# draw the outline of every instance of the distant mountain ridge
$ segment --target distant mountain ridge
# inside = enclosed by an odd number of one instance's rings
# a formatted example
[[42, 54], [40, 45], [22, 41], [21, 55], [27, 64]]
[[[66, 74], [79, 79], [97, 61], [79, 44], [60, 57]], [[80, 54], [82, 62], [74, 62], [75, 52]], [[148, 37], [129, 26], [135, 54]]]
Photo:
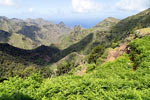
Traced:
[[149, 24], [150, 18], [150, 8], [147, 9], [137, 14], [126, 18], [122, 20], [113, 27], [111, 28], [110, 32], [111, 34], [109, 38], [110, 38], [114, 41], [117, 41], [124, 38], [129, 35], [134, 33], [134, 31], [140, 29], [150, 27], [150, 22]]
[[[37, 33], [42, 31], [45, 32], [45, 30], [50, 29], [48, 28], [53, 29], [53, 26], [56, 26], [59, 30], [64, 29], [65, 25], [62, 21], [58, 24], [54, 24], [50, 22], [44, 21], [41, 19], [37, 19], [38, 21], [33, 20], [31, 19], [26, 22], [16, 19], [11, 19], [16, 21], [11, 21], [4, 17], [5, 18], [0, 18], [0, 22], [4, 23], [0, 24], [1, 28], [0, 33], [0, 42], [4, 44], [0, 44], [0, 55], [2, 65], [4, 61], [4, 66], [5, 72], [9, 72], [6, 70], [8, 70], [6, 66], [8, 65], [12, 67], [14, 63], [18, 66], [19, 66], [15, 60], [16, 58], [19, 63], [24, 64], [21, 66], [29, 68], [28, 67], [30, 66], [23, 66], [27, 63], [30, 63], [27, 65], [34, 64], [36, 67], [41, 68], [45, 68], [46, 73], [50, 73], [46, 71], [50, 71], [48, 70], [52, 68], [52, 72], [54, 71], [53, 70], [57, 69], [57, 64], [59, 63], [61, 64], [62, 59], [68, 63], [76, 62], [75, 58], [82, 61], [85, 63], [87, 62], [81, 57], [89, 55], [93, 49], [94, 48], [98, 46], [102, 46], [104, 48], [115, 48], [120, 42], [124, 41], [124, 39], [135, 34], [135, 31], [140, 29], [149, 27], [150, 25], [149, 20], [150, 22], [150, 9], [148, 9], [138, 14], [134, 15], [122, 20], [116, 19], [111, 17], [107, 18], [96, 25], [94, 27], [87, 29], [82, 28], [80, 25], [75, 26], [73, 30], [72, 28], [70, 34], [66, 34], [66, 33], [59, 35], [57, 39], [56, 39], [58, 43], [51, 44], [50, 46], [44, 46], [47, 44], [43, 41], [48, 41], [43, 37], [47, 36], [47, 39], [49, 36], [52, 41], [54, 37], [55, 39], [55, 34], [51, 35], [47, 33], [41, 34]], [[26, 50], [17, 48], [15, 47], [28, 48], [33, 48], [31, 47], [26, 47], [24, 46], [28, 46], [31, 45], [38, 48], [36, 48], [31, 50]], [[80, 62], [75, 64], [74, 63], [73, 67], [79, 65], [80, 65]], [[71, 64], [67, 65], [65, 63], [63, 67], [70, 66], [70, 65]], [[16, 33], [15, 30], [19, 30], [20, 33]], [[70, 69], [66, 71], [69, 73]], [[42, 42], [45, 45], [41, 45]], [[47, 27], [45, 28], [40, 28], [42, 27]], [[31, 34], [26, 34], [26, 33], [30, 33]], [[14, 48], [14, 44], [16, 45]], [[9, 62], [7, 65], [7, 61]], [[19, 25], [16, 24], [18, 23]]]
[[75, 30], [71, 33], [73, 34], [66, 35], [61, 37], [60, 48], [65, 48], [70, 46], [76, 43], [77, 43], [83, 39], [90, 34], [93, 34], [93, 39], [89, 45], [83, 52], [90, 52], [90, 50], [94, 47], [98, 45], [109, 46], [113, 43], [117, 42], [123, 39], [131, 34], [135, 33], [133, 32], [135, 31], [142, 28], [150, 27], [150, 22], [149, 24], [150, 18], [150, 8], [149, 8], [137, 14], [126, 18], [122, 20], [117, 19], [112, 17], [109, 17], [105, 19], [93, 27], [88, 29], [83, 29], [76, 31]]
[[[22, 35], [29, 40], [30, 40], [34, 43], [33, 44], [40, 45], [49, 45], [55, 42], [56, 44], [57, 42], [59, 37], [65, 34], [69, 34], [72, 30], [72, 29], [68, 27], [63, 23], [65, 22], [61, 22], [58, 24], [54, 24], [53, 22], [47, 21], [43, 19], [40, 18], [36, 19], [29, 19], [23, 20], [15, 18], [10, 19], [6, 17], [0, 17], [0, 30], [6, 31], [6, 32], [10, 33], [10, 36], [14, 34], [14, 33], [17, 34]], [[19, 46], [14, 43], [15, 44], [10, 44], [21, 48], [23, 47], [21, 46]], [[32, 47], [32, 42], [30, 48], [26, 48], [29, 49], [34, 48], [34, 46]]]
[[61, 37], [60, 47], [63, 48], [65, 48], [71, 46], [71, 45], [76, 43], [80, 41], [90, 34], [93, 34], [93, 39], [90, 44], [91, 45], [90, 48], [94, 48], [92, 47], [96, 44], [103, 43], [101, 42], [106, 40], [105, 36], [110, 34], [109, 29], [110, 31], [111, 27], [115, 26], [120, 20], [115, 18], [109, 17], [105, 19], [104, 20], [97, 24], [93, 27], [88, 29], [84, 29], [80, 26], [75, 26], [73, 32], [71, 34], [67, 35]]

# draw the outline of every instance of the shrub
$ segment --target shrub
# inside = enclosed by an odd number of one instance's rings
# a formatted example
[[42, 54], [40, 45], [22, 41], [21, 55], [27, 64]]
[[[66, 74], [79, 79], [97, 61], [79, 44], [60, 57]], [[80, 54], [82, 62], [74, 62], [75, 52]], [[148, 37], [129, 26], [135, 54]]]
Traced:
[[96, 61], [104, 52], [104, 47], [100, 46], [98, 46], [94, 48], [89, 55], [88, 59], [88, 63], [96, 63]]
[[93, 71], [96, 67], [97, 66], [93, 63], [94, 64], [87, 64], [88, 67], [87, 68], [86, 72], [88, 72]]
[[72, 64], [66, 61], [63, 61], [62, 63], [57, 66], [57, 73], [56, 71], [57, 75], [62, 75], [69, 72], [73, 67], [74, 69], [74, 64]]

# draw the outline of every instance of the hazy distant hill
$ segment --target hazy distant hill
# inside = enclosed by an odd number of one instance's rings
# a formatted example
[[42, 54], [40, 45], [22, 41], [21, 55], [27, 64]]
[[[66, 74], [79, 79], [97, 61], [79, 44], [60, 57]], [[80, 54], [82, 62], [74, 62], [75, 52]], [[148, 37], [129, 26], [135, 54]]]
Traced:
[[[13, 41], [11, 44], [18, 47], [23, 48], [29, 49], [34, 48], [35, 45], [49, 45], [54, 42], [57, 43], [59, 37], [65, 34], [66, 34], [70, 33], [72, 29], [68, 27], [62, 22], [58, 23], [60, 24], [55, 24], [49, 21], [45, 21], [45, 20], [38, 18], [40, 19], [29, 19], [25, 20], [15, 19], [17, 18], [10, 19], [6, 17], [0, 17], [0, 30], [6, 31], [6, 32], [10, 33], [10, 36], [6, 38], [11, 41]], [[19, 45], [15, 43], [18, 43], [13, 40], [15, 39], [11, 40], [11, 36], [16, 38], [20, 38], [18, 42], [25, 42], [24, 39], [29, 42], [33, 42], [30, 44], [24, 44], [22, 43]], [[1, 37], [1, 43], [5, 38]], [[26, 47], [26, 45], [30, 45], [29, 47]], [[35, 44], [34, 46], [31, 45]], [[20, 35], [17, 35], [18, 34]]]
[[[118, 19], [108, 18], [98, 24], [94, 27], [89, 29], [84, 29], [80, 26], [76, 26], [71, 34], [66, 36], [61, 37], [62, 41], [58, 46], [62, 49], [61, 50], [57, 49], [54, 44], [50, 46], [41, 46], [35, 49], [31, 50], [27, 50], [16, 48], [8, 44], [0, 44], [0, 100], [150, 100], [150, 57], [150, 9], [148, 9], [138, 14], [119, 21]], [[9, 37], [11, 33], [1, 31], [1, 36], [5, 37], [4, 41], [8, 41], [7, 37]], [[63, 23], [59, 24], [62, 28]], [[48, 77], [46, 80], [43, 76]], [[20, 77], [13, 77], [15, 76], [22, 76]], [[30, 75], [30, 77], [26, 77]]]
[[[37, 66], [48, 66], [49, 69], [53, 63], [54, 64], [62, 60], [66, 60], [64, 59], [66, 58], [70, 60], [66, 62], [76, 62], [74, 59], [77, 55], [81, 60], [83, 56], [86, 56], [91, 53], [91, 52], [95, 47], [100, 45], [101, 46], [105, 48], [110, 47], [114, 47], [118, 45], [121, 40], [123, 40], [127, 37], [132, 34], [134, 34], [135, 30], [137, 30], [141, 28], [149, 27], [150, 25], [149, 21], [150, 19], [150, 9], [148, 9], [136, 15], [127, 18], [122, 20], [117, 19], [110, 17], [99, 23], [93, 27], [89, 29], [85, 29], [83, 28], [79, 25], [75, 26], [73, 30], [72, 31], [64, 25], [63, 21], [61, 23], [56, 25], [51, 22], [48, 22], [41, 19], [37, 19], [33, 20], [31, 19], [27, 19], [26, 21], [15, 19], [11, 19], [11, 20], [4, 17], [2, 17], [0, 21], [4, 23], [0, 25], [3, 30], [0, 31], [0, 42], [3, 43], [8, 43], [11, 45], [5, 44], [0, 44], [0, 51], [2, 56], [1, 59], [2, 62], [6, 60], [12, 63], [8, 65], [11, 66], [15, 63], [16, 64], [15, 60], [11, 60], [10, 61], [9, 56], [14, 58], [12, 59], [20, 59], [19, 63], [25, 62], [23, 64], [28, 62], [29, 63], [34, 64]], [[59, 43], [51, 45], [52, 46], [44, 46], [44, 45], [37, 47], [41, 43], [46, 44], [44, 41], [48, 41], [48, 37], [52, 40], [55, 36], [58, 38], [55, 38]], [[57, 32], [58, 31], [62, 30], [61, 31], [65, 32], [63, 34], [59, 34], [55, 35], [56, 34], [43, 33], [45, 34], [39, 33], [45, 30], [49, 31], [48, 30], [56, 29], [58, 28]], [[15, 47], [27, 48], [38, 47], [36, 49], [28, 50], [20, 49]], [[66, 33], [68, 31], [69, 32], [69, 30], [72, 32], [69, 34]], [[19, 33], [18, 33], [14, 31], [19, 30]], [[44, 36], [48, 36], [47, 37], [44, 38]], [[68, 65], [66, 66], [70, 66], [72, 65]], [[63, 31], [65, 29], [66, 31]], [[42, 28], [45, 27], [47, 28]], [[3, 64], [6, 65], [8, 64]], [[74, 64], [77, 65], [79, 64]]]
[[71, 45], [81, 41], [83, 39], [90, 34], [93, 34], [93, 38], [88, 45], [85, 51], [89, 51], [88, 50], [93, 48], [94, 46], [98, 44], [102, 44], [103, 41], [106, 41], [106, 36], [110, 34], [109, 29], [110, 31], [110, 28], [114, 26], [120, 21], [119, 19], [115, 19], [115, 18], [110, 17], [108, 18], [107, 18], [99, 23], [95, 26], [89, 29], [84, 29], [80, 26], [76, 26], [75, 25], [74, 30], [71, 34], [67, 35], [61, 37], [60, 47], [63, 48], [65, 48], [71, 46]]
[[75, 27], [76, 31], [75, 29], [71, 34], [67, 35], [61, 37], [60, 48], [62, 48], [62, 49], [70, 46], [81, 41], [83, 39], [90, 34], [93, 34], [93, 38], [92, 41], [89, 41], [88, 46], [82, 50], [85, 53], [89, 53], [92, 48], [98, 45], [106, 46], [111, 45], [111, 44], [116, 42], [117, 43], [118, 41], [123, 39], [131, 34], [133, 34], [135, 30], [143, 28], [150, 27], [150, 22], [149, 24], [150, 16], [150, 9], [148, 9], [140, 13], [129, 17], [122, 20], [116, 19], [111, 17], [107, 18], [101, 22], [97, 24], [97, 25], [89, 29], [84, 29], [78, 26]]

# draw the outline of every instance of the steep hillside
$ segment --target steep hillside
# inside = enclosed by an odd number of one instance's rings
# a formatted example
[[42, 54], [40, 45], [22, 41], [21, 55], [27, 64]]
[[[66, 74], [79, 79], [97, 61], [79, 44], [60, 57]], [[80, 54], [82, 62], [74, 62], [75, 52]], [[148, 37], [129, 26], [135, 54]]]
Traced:
[[[145, 27], [146, 27], [150, 24], [148, 23], [149, 17], [149, 9], [121, 21], [117, 19], [109, 17], [92, 28], [88, 29], [84, 29], [80, 26], [75, 26], [74, 31], [70, 33], [72, 34], [66, 35], [61, 37], [61, 43], [59, 44], [54, 44], [50, 46], [46, 46], [42, 45], [39, 47], [34, 49], [28, 50], [21, 49], [15, 47], [30, 48], [35, 47], [36, 47], [39, 42], [36, 40], [33, 42], [32, 34], [27, 34], [30, 36], [26, 36], [18, 33], [13, 33], [15, 32], [10, 33], [5, 31], [0, 31], [0, 35], [2, 36], [1, 41], [3, 43], [4, 42], [11, 44], [11, 45], [5, 44], [0, 44], [0, 48], [1, 54], [5, 53], [6, 55], [14, 57], [14, 59], [20, 59], [25, 63], [29, 63], [39, 67], [45, 66], [49, 69], [50, 67], [56, 70], [54, 74], [57, 74], [57, 71], [61, 74], [61, 70], [65, 70], [62, 74], [67, 73], [82, 63], [83, 65], [86, 63], [100, 63], [98, 62], [97, 61], [98, 57], [102, 56], [102, 53], [105, 53], [104, 49], [109, 47], [116, 48], [121, 41], [119, 40], [123, 40], [128, 36], [134, 34], [136, 36], [139, 32], [145, 34], [144, 32], [149, 30], [149, 28], [142, 29], [135, 32], [134, 31], [135, 29], [139, 29], [141, 27], [138, 27], [139, 23]], [[34, 30], [34, 27], [39, 27], [39, 23], [42, 27], [46, 25], [48, 26], [52, 24], [52, 22], [48, 22], [41, 19], [37, 19], [35, 20], [29, 19], [25, 22], [21, 20], [15, 19], [11, 19], [9, 26], [8, 23], [10, 19], [4, 18], [2, 16], [1, 20], [3, 19], [5, 23], [3, 27], [4, 28], [9, 30], [6, 31], [10, 31], [11, 28], [12, 30], [12, 25], [18, 23], [22, 24], [22, 26], [29, 24], [29, 28], [25, 29], [25, 31]], [[120, 55], [122, 55], [116, 50], [118, 50], [123, 46], [120, 46], [115, 50], [111, 52], [107, 52], [111, 55], [111, 54], [115, 56], [116, 55], [117, 56], [112, 59], [114, 59]], [[60, 28], [65, 27], [65, 26], [63, 22], [62, 22], [56, 26]], [[103, 49], [96, 49], [94, 48], [98, 46]], [[13, 26], [18, 31], [17, 26]], [[132, 30], [131, 33], [128, 34], [129, 30]], [[3, 58], [0, 60], [4, 60], [8, 58]], [[124, 26], [126, 25], [130, 25], [130, 27]], [[100, 54], [98, 50], [102, 50]], [[108, 57], [108, 61], [112, 57]], [[57, 47], [61, 48], [60, 50], [56, 48]], [[124, 48], [125, 48], [127, 44], [125, 44]], [[122, 38], [119, 39], [120, 35]], [[125, 29], [123, 28], [127, 28], [125, 32]], [[132, 38], [136, 38], [137, 37], [132, 37]], [[14, 61], [9, 61], [12, 62], [16, 62]], [[16, 47], [10, 46], [12, 45]], [[92, 59], [91, 61], [88, 59]], [[79, 61], [77, 60], [81, 60], [81, 62]], [[85, 56], [87, 57], [82, 57]], [[98, 59], [101, 60], [103, 59]]]
[[[74, 31], [69, 35], [65, 35], [60, 38], [62, 43], [58, 44], [52, 44], [51, 46], [47, 46], [41, 45], [41, 46], [31, 50], [27, 50], [18, 48], [6, 43], [1, 43], [0, 46], [0, 100], [150, 100], [150, 83], [149, 85], [150, 79], [150, 29], [149, 25], [150, 17], [150, 8], [138, 14], [133, 16], [132, 16], [120, 21], [120, 20], [112, 18], [108, 18], [98, 24], [94, 27], [89, 29], [84, 29], [80, 26], [75, 26]], [[42, 43], [33, 36], [38, 34], [24, 34], [23, 36], [18, 33], [14, 32], [10, 32], [10, 26], [5, 25], [7, 26], [3, 27], [7, 31], [0, 31], [0, 36], [5, 37], [4, 39], [0, 37], [1, 41], [0, 42], [7, 42], [21, 36], [24, 37], [25, 35], [32, 40], [37, 43]], [[40, 30], [36, 27], [40, 24], [42, 26], [48, 24], [52, 22], [46, 22], [38, 18], [36, 21], [28, 19], [28, 23], [34, 25], [26, 29], [33, 30], [35, 29]], [[62, 21], [57, 27], [64, 27], [64, 23]], [[22, 23], [22, 20], [12, 19], [16, 22]], [[57, 46], [60, 48], [62, 49], [58, 49]], [[29, 30], [24, 30], [27, 32]]]
[[84, 53], [89, 53], [91, 49], [92, 48], [98, 45], [104, 45], [102, 46], [106, 47], [110, 46], [112, 43], [116, 43], [116, 45], [118, 41], [123, 39], [131, 34], [133, 34], [135, 30], [148, 27], [150, 26], [149, 20], [150, 22], [150, 9], [148, 9], [140, 13], [122, 20], [120, 20], [113, 18], [110, 17], [101, 22], [94, 27], [89, 29], [85, 29], [79, 28], [77, 32], [77, 30], [71, 33], [73, 34], [69, 35], [68, 35], [61, 38], [62, 40], [60, 44], [60, 48], [65, 48], [71, 45], [80, 41], [86, 36], [89, 34], [93, 34], [93, 39], [89, 44], [84, 50]]
[[[120, 21], [111, 17], [106, 19], [98, 24], [94, 27], [90, 29], [84, 29], [80, 26], [76, 26], [74, 29], [74, 32], [70, 35], [62, 37], [62, 41], [60, 47], [61, 49], [65, 47], [67, 47], [66, 48], [62, 50], [54, 55], [53, 54], [54, 62], [56, 62], [62, 59], [62, 58], [66, 58], [66, 57], [74, 52], [75, 52], [79, 55], [88, 55], [90, 56], [85, 59], [81, 59], [86, 61], [88, 59], [88, 62], [92, 62], [97, 63], [99, 64], [100, 62], [95, 61], [98, 60], [102, 63], [106, 55], [105, 53], [104, 56], [104, 58], [101, 59], [98, 59], [99, 56], [103, 56], [95, 50], [94, 53], [92, 53], [93, 48], [95, 49], [95, 47], [100, 46], [104, 48], [104, 49], [107, 48], [111, 47], [114, 48], [118, 46], [120, 46], [119, 47], [107, 53], [109, 53], [110, 57], [108, 56], [106, 60], [107, 61], [111, 61], [109, 60], [115, 59], [123, 53], [127, 45], [128, 41], [130, 41], [137, 37], [141, 37], [148, 33], [149, 28], [142, 29], [140, 30], [136, 30], [142, 28], [142, 26], [141, 27], [137, 26], [140, 24], [143, 25], [143, 27], [148, 27], [149, 23], [149, 14], [150, 10], [148, 9], [138, 14], [125, 19]], [[123, 28], [127, 28], [125, 32], [123, 29]], [[130, 27], [126, 26], [124, 25], [130, 25]], [[66, 67], [66, 69], [71, 69], [67, 67]], [[125, 23], [121, 25], [120, 24], [120, 23]], [[147, 26], [144, 25], [145, 22]], [[89, 59], [93, 59], [91, 61]], [[116, 32], [113, 31], [116, 30]], [[137, 21], [134, 20], [136, 19]], [[128, 31], [131, 30], [133, 31]], [[146, 31], [145, 33], [143, 32]], [[142, 20], [141, 18], [142, 16]]]
[[9, 40], [9, 36], [10, 38], [11, 34], [5, 31], [1, 30], [0, 31], [0, 40], [1, 44], [3, 42], [8, 42]]
[[9, 43], [9, 44], [14, 46], [17, 47], [25, 49], [31, 49], [37, 47], [39, 44], [24, 36], [24, 35], [13, 33], [14, 34], [1, 30], [0, 31], [0, 43]]
[[117, 19], [109, 17], [110, 18], [107, 18], [101, 22], [97, 24], [97, 25], [92, 28], [88, 29], [84, 29], [80, 26], [77, 26], [75, 27], [73, 32], [69, 35], [65, 36], [61, 38], [62, 40], [60, 46], [61, 48], [65, 48], [70, 46], [71, 45], [80, 41], [82, 41], [82, 39], [90, 34], [93, 34], [93, 38], [92, 41], [89, 41], [89, 45], [88, 48], [85, 48], [85, 52], [88, 52], [88, 50], [94, 47], [99, 44], [102, 44], [107, 41], [106, 36], [109, 35], [109, 29], [121, 20]]
[[[148, 100], [150, 99], [149, 94], [149, 82], [150, 72], [149, 68], [150, 64], [149, 62], [150, 50], [149, 45], [150, 40], [150, 36], [147, 36], [142, 38], [131, 41], [128, 46], [129, 47], [131, 48], [129, 54], [125, 53], [113, 61], [107, 62], [101, 65], [97, 65], [93, 70], [89, 70], [87, 73], [82, 76], [70, 75], [66, 75], [49, 79], [43, 79], [39, 74], [35, 74], [31, 76], [26, 79], [24, 79], [17, 77], [13, 78], [9, 78], [9, 80], [6, 80], [2, 83], [0, 83], [0, 99], [5, 100], [14, 100], [18, 99], [31, 100], [57, 100], [55, 99], [62, 100], [68, 100], [73, 99], [71, 100], [76, 100], [80, 99], [85, 100], [89, 99], [94, 100], [99, 100], [99, 99], [103, 100], [107, 99], [118, 100], [125, 100], [129, 99], [134, 100]], [[134, 68], [135, 64], [136, 66], [136, 71]]]
[[51, 66], [49, 65], [52, 59], [52, 56], [58, 52], [59, 52], [59, 49], [56, 48], [51, 46], [49, 47], [45, 46], [41, 46], [35, 49], [30, 50], [26, 50], [14, 47], [10, 45], [5, 43], [1, 43], [0, 46], [0, 67], [1, 71], [0, 73], [0, 77], [7, 77], [19, 75], [19, 76], [24, 77], [28, 76], [32, 73], [34, 73], [38, 71], [42, 71], [40, 72], [43, 73], [45, 77], [49, 77], [47, 75], [51, 76], [52, 71], [48, 68], [45, 66]]
[[[53, 43], [57, 43], [58, 42], [58, 38], [63, 35], [66, 34], [70, 33], [71, 32], [71, 28], [67, 27], [63, 22], [58, 23], [60, 24], [55, 24], [51, 22], [43, 20], [44, 19], [31, 19], [23, 20], [12, 18], [14, 19], [9, 19], [5, 17], [0, 17], [0, 30], [1, 30], [11, 33], [13, 35], [14, 33], [19, 34], [19, 35], [17, 35], [18, 37], [19, 38], [23, 36], [24, 37], [29, 40], [30, 43], [31, 41], [32, 40], [34, 44], [37, 43], [35, 44], [42, 45], [49, 45]], [[22, 46], [17, 44], [16, 43], [15, 41], [14, 43], [10, 43], [13, 44], [15, 46], [22, 48]], [[24, 42], [26, 41], [22, 41], [20, 42]], [[32, 47], [32, 43], [30, 46]], [[26, 47], [26, 43], [25, 46], [23, 47]], [[21, 33], [21, 36], [19, 36], [20, 35]], [[28, 43], [27, 45], [29, 45]]]
[[149, 24], [150, 18], [150, 8], [140, 13], [133, 16], [131, 16], [127, 18], [122, 20], [117, 24], [113, 27], [112, 28], [110, 32], [111, 34], [110, 36], [111, 40], [117, 41], [124, 38], [125, 37], [131, 34], [133, 34], [134, 31], [138, 29], [149, 27], [150, 27], [150, 22]]

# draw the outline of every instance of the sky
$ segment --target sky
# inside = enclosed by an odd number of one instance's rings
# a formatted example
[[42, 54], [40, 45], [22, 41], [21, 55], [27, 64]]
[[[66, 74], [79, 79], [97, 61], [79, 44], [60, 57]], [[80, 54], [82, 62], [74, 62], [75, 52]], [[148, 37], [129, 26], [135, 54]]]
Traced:
[[62, 21], [69, 26], [73, 27], [75, 25], [80, 25], [86, 28], [92, 27], [93, 26], [98, 23], [104, 19], [108, 17], [113, 17], [121, 19], [125, 18], [125, 17], [133, 15], [148, 8], [150, 8], [150, 0], [0, 0], [0, 16], [5, 16], [9, 18], [18, 18], [22, 19], [31, 18], [35, 19], [36, 18], [42, 18], [46, 20], [53, 21], [54, 23], [58, 23], [61, 21]]

